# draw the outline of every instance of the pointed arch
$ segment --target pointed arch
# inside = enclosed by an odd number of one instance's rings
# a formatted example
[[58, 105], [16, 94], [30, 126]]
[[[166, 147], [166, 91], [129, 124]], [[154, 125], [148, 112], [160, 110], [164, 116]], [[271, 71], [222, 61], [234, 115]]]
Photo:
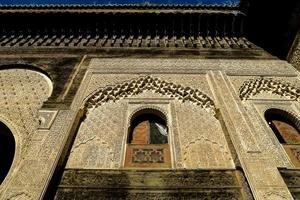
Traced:
[[94, 92], [86, 99], [84, 107], [87, 108], [94, 108], [99, 106], [107, 102], [112, 101], [116, 101], [123, 98], [139, 94], [144, 91], [149, 90], [159, 94], [166, 95], [170, 97], [174, 97], [182, 102], [189, 101], [209, 110], [215, 113], [215, 107], [214, 103], [210, 97], [203, 93], [199, 90], [165, 81], [149, 76], [143, 76], [136, 79], [131, 80], [118, 85], [104, 87], [99, 89]]
[[260, 93], [265, 92], [271, 92], [272, 94], [276, 94], [281, 96], [290, 98], [291, 100], [300, 101], [300, 89], [297, 88], [291, 85], [290, 83], [278, 81], [271, 78], [266, 78], [260, 77], [262, 78], [252, 79], [245, 81], [239, 90], [239, 96], [242, 100], [246, 100]]

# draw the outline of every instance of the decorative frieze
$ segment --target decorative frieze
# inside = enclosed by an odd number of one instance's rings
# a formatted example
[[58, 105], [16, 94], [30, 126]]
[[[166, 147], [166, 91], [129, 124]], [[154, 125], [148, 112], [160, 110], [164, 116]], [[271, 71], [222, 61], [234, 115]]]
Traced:
[[286, 97], [292, 100], [299, 101], [300, 99], [300, 89], [295, 87], [290, 84], [286, 82], [282, 82], [271, 78], [259, 78], [255, 79], [252, 79], [247, 81], [243, 83], [239, 90], [239, 95], [242, 100], [246, 100], [258, 94], [263, 92], [267, 92], [285, 97]]
[[132, 80], [124, 83], [113, 86], [109, 86], [99, 89], [88, 98], [85, 104], [87, 108], [95, 108], [107, 102], [112, 101], [116, 101], [124, 98], [130, 96], [139, 94], [146, 90], [150, 90], [156, 93], [176, 98], [182, 102], [189, 101], [199, 106], [208, 110], [213, 113], [215, 113], [215, 107], [213, 101], [205, 94], [200, 91], [200, 90], [187, 87], [164, 81], [157, 78], [153, 78], [150, 76], [144, 76], [137, 79]]

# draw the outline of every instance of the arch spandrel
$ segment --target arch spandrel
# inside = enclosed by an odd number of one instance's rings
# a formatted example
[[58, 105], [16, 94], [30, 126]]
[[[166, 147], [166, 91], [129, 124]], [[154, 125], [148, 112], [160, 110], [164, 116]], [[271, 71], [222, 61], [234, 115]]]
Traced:
[[[199, 167], [211, 167], [216, 168], [227, 167], [231, 168], [234, 166], [223, 132], [221, 125], [214, 115], [215, 111], [215, 106], [212, 100], [207, 95], [196, 89], [179, 85], [149, 76], [144, 76], [113, 85], [105, 86], [96, 90], [86, 98], [83, 104], [86, 116], [79, 129], [67, 163], [67, 168], [94, 168], [105, 169], [109, 167], [116, 168], [124, 165], [123, 155], [127, 140], [126, 135], [131, 120], [135, 112], [155, 106], [163, 101], [163, 105], [174, 106], [176, 114], [167, 107], [156, 106], [162, 109], [162, 113], [167, 117], [166, 122], [169, 128], [172, 155], [177, 161], [182, 163], [176, 167], [196, 168]], [[210, 150], [220, 158], [217, 161], [215, 157], [209, 158], [205, 158], [205, 152]], [[201, 154], [201, 156], [194, 157], [193, 152]], [[175, 147], [175, 140], [182, 141], [177, 143], [179, 146]], [[147, 98], [152, 102], [145, 105], [143, 101], [148, 102]], [[91, 152], [87, 158], [84, 152]], [[93, 159], [98, 160], [93, 163], [88, 162]], [[173, 123], [177, 120], [176, 127], [176, 131]], [[205, 151], [201, 146], [205, 145]], [[181, 160], [184, 155], [185, 161]], [[138, 99], [143, 99], [142, 103]]]
[[154, 78], [150, 76], [144, 76], [132, 80], [111, 86], [100, 88], [87, 97], [84, 103], [84, 108], [87, 109], [91, 108], [95, 108], [101, 105], [110, 101], [114, 101], [139, 94], [147, 90], [153, 91], [155, 93], [172, 97], [181, 101], [182, 102], [188, 101], [193, 103], [215, 114], [215, 106], [213, 100], [208, 96], [199, 90], [189, 87], [185, 87], [181, 85], [165, 81], [158, 78]]
[[[4, 123], [11, 131], [15, 140], [15, 158], [10, 171], [14, 173], [19, 173], [15, 171], [23, 159], [31, 159], [35, 155], [27, 154], [30, 147], [30, 142], [39, 127], [38, 116], [38, 111], [46, 100], [51, 96], [53, 88], [52, 81], [46, 74], [36, 70], [17, 67], [15, 69], [13, 65], [8, 68], [1, 68], [0, 73], [0, 113], [0, 121]], [[7, 186], [8, 182], [5, 180], [2, 184], [2, 190]], [[9, 179], [15, 176], [8, 174], [7, 178]]]
[[247, 81], [245, 81], [241, 87], [239, 89], [239, 96], [241, 100], [247, 100], [252, 97], [262, 93], [267, 92], [278, 96], [290, 98], [288, 99], [300, 102], [300, 89], [296, 87], [291, 85], [290, 83], [272, 79], [273, 78], [258, 78], [256, 79], [251, 79]]

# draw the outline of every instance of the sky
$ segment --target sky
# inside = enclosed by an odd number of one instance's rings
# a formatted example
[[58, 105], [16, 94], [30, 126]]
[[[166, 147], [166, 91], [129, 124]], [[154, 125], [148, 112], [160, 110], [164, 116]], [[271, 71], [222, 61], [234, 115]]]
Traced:
[[239, 0], [0, 0], [0, 5], [25, 5], [36, 4], [40, 5], [49, 4], [67, 4], [72, 5], [77, 4], [92, 5], [102, 5], [111, 4], [115, 5], [130, 4], [190, 4], [197, 5], [195, 4], [210, 5], [237, 5], [241, 1]]

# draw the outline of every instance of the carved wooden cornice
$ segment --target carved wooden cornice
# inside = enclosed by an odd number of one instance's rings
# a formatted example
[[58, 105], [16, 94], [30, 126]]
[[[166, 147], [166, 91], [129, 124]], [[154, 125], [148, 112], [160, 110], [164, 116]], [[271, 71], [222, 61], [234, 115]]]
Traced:
[[84, 8], [44, 7], [40, 8], [30, 7], [4, 7], [0, 8], [0, 16], [2, 20], [0, 27], [0, 45], [3, 47], [26, 47], [30, 46], [37, 47], [41, 46], [86, 47], [162, 47], [221, 48], [251, 48], [255, 46], [246, 39], [243, 30], [245, 14], [235, 9], [228, 8], [192, 7], [158, 7], [145, 6], [134, 9], [130, 9], [113, 7], [105, 8], [96, 8], [90, 7]]

